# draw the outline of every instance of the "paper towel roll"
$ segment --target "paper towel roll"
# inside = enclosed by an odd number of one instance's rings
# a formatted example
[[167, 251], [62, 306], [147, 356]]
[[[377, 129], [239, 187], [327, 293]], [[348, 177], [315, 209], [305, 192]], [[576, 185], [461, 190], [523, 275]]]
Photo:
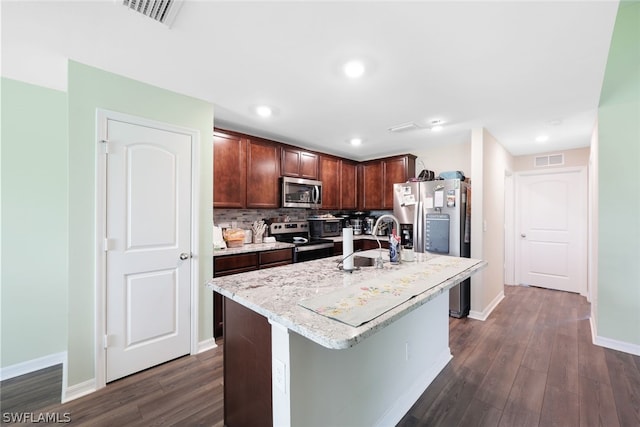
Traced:
[[353, 270], [354, 266], [353, 255], [353, 228], [343, 228], [343, 258], [344, 260], [343, 265], [343, 269], [348, 271]]

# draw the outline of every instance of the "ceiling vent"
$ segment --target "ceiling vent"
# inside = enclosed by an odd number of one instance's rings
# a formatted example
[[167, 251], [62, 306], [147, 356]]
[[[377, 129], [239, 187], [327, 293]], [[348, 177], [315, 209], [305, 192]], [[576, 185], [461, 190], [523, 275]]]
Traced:
[[536, 156], [534, 160], [534, 167], [538, 167], [557, 166], [564, 165], [564, 154], [550, 154], [552, 155]]
[[153, 19], [158, 22], [170, 27], [174, 21], [177, 14], [184, 0], [123, 0], [122, 4], [129, 9], [142, 14]]
[[421, 128], [417, 124], [412, 122], [407, 122], [409, 123], [405, 123], [393, 126], [388, 128], [388, 131], [393, 132], [403, 132], [420, 129]]

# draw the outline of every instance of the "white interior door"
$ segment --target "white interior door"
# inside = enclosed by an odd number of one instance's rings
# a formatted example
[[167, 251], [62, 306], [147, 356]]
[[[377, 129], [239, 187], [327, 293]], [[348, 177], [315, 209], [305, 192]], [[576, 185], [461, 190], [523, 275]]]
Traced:
[[586, 175], [583, 169], [555, 173], [520, 175], [518, 180], [517, 203], [517, 236], [518, 256], [517, 261], [518, 283], [584, 294], [586, 293], [586, 218], [587, 214], [586, 195]]
[[111, 381], [186, 354], [190, 353], [191, 257], [191, 166], [192, 137], [186, 134], [112, 119], [107, 120], [106, 232], [108, 249], [106, 259], [106, 380]]

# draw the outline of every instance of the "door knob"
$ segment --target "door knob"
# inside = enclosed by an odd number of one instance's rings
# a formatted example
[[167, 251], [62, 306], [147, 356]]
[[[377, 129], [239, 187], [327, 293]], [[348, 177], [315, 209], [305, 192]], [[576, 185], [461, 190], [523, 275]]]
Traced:
[[186, 260], [190, 258], [190, 254], [186, 253], [181, 253], [179, 256], [180, 260]]
[[519, 235], [523, 238], [526, 238], [526, 234], [522, 233]]

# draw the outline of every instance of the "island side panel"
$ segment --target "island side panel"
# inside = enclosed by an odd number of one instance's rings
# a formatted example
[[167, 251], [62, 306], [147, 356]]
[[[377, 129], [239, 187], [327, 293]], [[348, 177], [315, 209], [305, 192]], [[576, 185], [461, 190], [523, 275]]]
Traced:
[[266, 318], [228, 298], [224, 298], [224, 404], [224, 421], [226, 427], [255, 426], [272, 426], [271, 342], [271, 326]]
[[291, 426], [305, 425], [305, 427], [335, 425], [363, 426], [394, 425], [401, 419], [452, 357], [449, 348], [449, 329], [448, 318], [449, 296], [446, 292], [351, 348], [343, 350], [332, 350], [321, 346], [293, 332], [289, 332], [289, 361], [286, 393], [274, 393], [274, 408], [278, 399], [287, 399]]

